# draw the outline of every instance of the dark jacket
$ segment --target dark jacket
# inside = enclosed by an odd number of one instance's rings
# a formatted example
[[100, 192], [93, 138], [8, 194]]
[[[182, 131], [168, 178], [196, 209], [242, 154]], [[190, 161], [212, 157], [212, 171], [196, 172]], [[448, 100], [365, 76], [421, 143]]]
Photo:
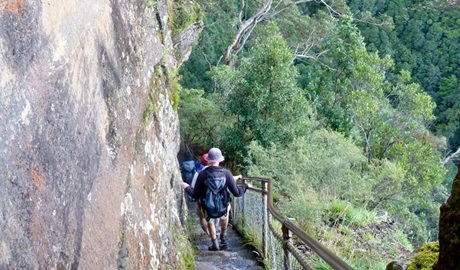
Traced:
[[204, 170], [200, 172], [197, 178], [196, 183], [194, 188], [190, 186], [185, 189], [185, 192], [195, 199], [201, 199], [205, 197], [207, 189], [205, 182], [206, 178], [210, 174], [216, 173], [219, 171], [223, 171], [225, 175], [226, 181], [227, 199], [229, 196], [228, 192], [230, 191], [235, 197], [239, 197], [243, 196], [249, 186], [246, 184], [239, 186], [236, 183], [231, 172], [228, 170], [218, 166], [209, 166]]

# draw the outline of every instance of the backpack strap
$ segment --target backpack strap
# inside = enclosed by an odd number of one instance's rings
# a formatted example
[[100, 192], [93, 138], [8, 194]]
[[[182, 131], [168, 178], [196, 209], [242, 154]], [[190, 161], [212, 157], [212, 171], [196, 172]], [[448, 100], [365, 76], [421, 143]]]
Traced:
[[209, 166], [205, 166], [199, 173], [197, 170], [195, 173], [192, 180], [191, 186], [194, 188], [196, 184], [196, 181], [200, 172], [205, 171]]

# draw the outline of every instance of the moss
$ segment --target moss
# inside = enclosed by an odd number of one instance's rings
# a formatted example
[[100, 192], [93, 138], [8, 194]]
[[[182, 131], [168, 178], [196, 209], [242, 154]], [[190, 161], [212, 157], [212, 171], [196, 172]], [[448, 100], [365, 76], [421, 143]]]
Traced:
[[179, 81], [181, 78], [181, 76], [176, 73], [178, 72], [174, 72], [174, 77], [170, 78], [170, 93], [172, 106], [174, 110], [177, 110], [179, 103], [181, 87]]
[[167, 86], [169, 90], [170, 98], [171, 103], [174, 110], [177, 110], [179, 103], [180, 96], [180, 92], [182, 88], [180, 84], [181, 74], [180, 76], [177, 69], [170, 69], [166, 72], [167, 74]]
[[194, 247], [191, 242], [187, 239], [187, 235], [184, 231], [180, 232], [179, 230], [175, 230], [173, 233], [174, 241], [176, 245], [176, 250], [179, 257], [178, 268], [176, 269], [181, 269], [190, 270], [195, 269], [195, 265], [194, 265], [196, 253]]
[[202, 20], [202, 14], [201, 9], [198, 3], [185, 0], [175, 0], [169, 15], [170, 21], [170, 26], [172, 30], [172, 36], [175, 36], [192, 24], [198, 21]]
[[157, 0], [147, 0], [147, 6], [149, 6], [151, 8], [156, 9], [157, 5]]
[[157, 104], [159, 103], [158, 96], [158, 92], [163, 89], [167, 88], [169, 93], [171, 103], [174, 110], [177, 110], [179, 104], [179, 100], [180, 96], [181, 86], [179, 82], [181, 77], [178, 73], [178, 69], [171, 69], [167, 70], [165, 66], [159, 65], [155, 66], [155, 70], [150, 80], [150, 88], [149, 99], [143, 113], [143, 118], [147, 121], [157, 114], [158, 110]]
[[431, 270], [433, 265], [437, 260], [439, 253], [439, 242], [429, 242], [431, 243], [427, 243], [420, 248], [418, 253], [410, 260], [411, 262], [409, 266], [408, 265], [407, 270]]
[[149, 100], [146, 108], [143, 113], [143, 119], [147, 121], [151, 120], [152, 116], [154, 116], [157, 112], [158, 109], [157, 108], [153, 100], [149, 94]]
[[198, 251], [194, 246], [193, 241], [195, 238], [195, 228], [196, 222], [192, 212], [188, 212], [188, 218], [185, 220], [184, 225], [185, 228], [180, 228], [174, 227], [173, 232], [173, 240], [175, 244], [179, 260], [178, 265], [174, 266], [174, 269], [180, 269], [191, 270], [195, 269], [195, 262]]
[[149, 85], [150, 91], [148, 95], [148, 100], [145, 108], [143, 112], [143, 118], [145, 121], [149, 121], [157, 114], [158, 110], [157, 106], [158, 102], [158, 96], [156, 92], [161, 86], [159, 83], [159, 79], [162, 75], [161, 73], [157, 71], [157, 67], [155, 67], [155, 71], [154, 73], [150, 79], [150, 83]]

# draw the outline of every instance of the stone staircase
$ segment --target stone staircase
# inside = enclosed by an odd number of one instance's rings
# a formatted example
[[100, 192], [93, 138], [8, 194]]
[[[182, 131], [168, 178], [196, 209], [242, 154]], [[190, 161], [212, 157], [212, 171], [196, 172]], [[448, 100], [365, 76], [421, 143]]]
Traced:
[[264, 268], [256, 261], [256, 254], [249, 249], [250, 248], [242, 243], [242, 239], [234, 229], [229, 226], [227, 230], [228, 246], [227, 250], [209, 251], [208, 248], [211, 242], [209, 237], [202, 230], [199, 224], [198, 217], [196, 213], [196, 204], [192, 202], [187, 204], [190, 212], [190, 217], [195, 217], [196, 223], [195, 230], [196, 228], [194, 243], [198, 251], [195, 263], [195, 269], [200, 270], [258, 270]]

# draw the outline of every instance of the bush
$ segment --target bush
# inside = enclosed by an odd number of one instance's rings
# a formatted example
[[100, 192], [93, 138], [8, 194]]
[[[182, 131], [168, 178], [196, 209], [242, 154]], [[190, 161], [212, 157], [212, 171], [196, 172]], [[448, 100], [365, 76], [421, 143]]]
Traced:
[[421, 248], [420, 248], [418, 253], [410, 260], [411, 262], [407, 269], [408, 270], [431, 270], [434, 264], [437, 260], [439, 253], [439, 242], [432, 242], [424, 244]]

